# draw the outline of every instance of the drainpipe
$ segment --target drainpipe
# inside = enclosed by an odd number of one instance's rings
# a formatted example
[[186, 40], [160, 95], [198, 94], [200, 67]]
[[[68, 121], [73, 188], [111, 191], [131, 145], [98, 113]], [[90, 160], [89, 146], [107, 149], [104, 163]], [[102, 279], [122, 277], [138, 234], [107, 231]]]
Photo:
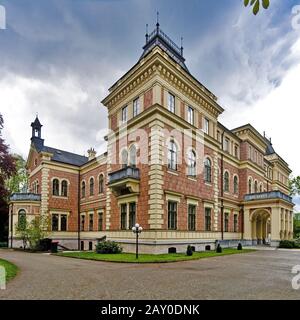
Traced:
[[224, 191], [224, 162], [223, 158], [224, 158], [223, 154], [224, 146], [224, 134], [225, 130], [224, 132], [223, 130], [221, 138], [222, 140], [222, 144], [221, 161], [221, 239], [224, 240], [224, 203], [223, 199]]
[[80, 184], [80, 171], [79, 169], [78, 176], [78, 209], [77, 226], [77, 234], [78, 240], [77, 238], [78, 244], [78, 250], [79, 252], [81, 248], [80, 243], [80, 191], [81, 193]]

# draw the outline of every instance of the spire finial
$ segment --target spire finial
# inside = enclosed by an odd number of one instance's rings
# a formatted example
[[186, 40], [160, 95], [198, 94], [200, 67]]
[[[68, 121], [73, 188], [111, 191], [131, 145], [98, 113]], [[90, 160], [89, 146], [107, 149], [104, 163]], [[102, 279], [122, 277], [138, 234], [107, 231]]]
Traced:
[[157, 11], [157, 24], [156, 22], [157, 35], [159, 32], [159, 25], [160, 27], [159, 20], [159, 11]]
[[148, 42], [149, 37], [148, 32], [148, 24], [146, 24], [146, 36], [145, 34], [146, 40], [146, 45]]
[[181, 37], [181, 56], [183, 56], [183, 37]]

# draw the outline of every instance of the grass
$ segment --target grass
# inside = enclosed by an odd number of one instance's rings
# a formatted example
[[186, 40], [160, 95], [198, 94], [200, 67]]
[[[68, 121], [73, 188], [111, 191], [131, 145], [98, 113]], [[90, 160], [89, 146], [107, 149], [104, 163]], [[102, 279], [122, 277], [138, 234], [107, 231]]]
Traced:
[[204, 258], [214, 257], [228, 255], [246, 253], [256, 251], [252, 249], [244, 249], [240, 251], [236, 249], [228, 249], [223, 249], [223, 253], [217, 253], [214, 251], [198, 252], [194, 252], [192, 256], [188, 256], [184, 253], [170, 254], [161, 254], [157, 255], [149, 254], [140, 254], [138, 260], [136, 259], [135, 254], [131, 253], [111, 254], [98, 254], [94, 252], [68, 252], [58, 253], [55, 255], [61, 256], [81, 259], [112, 262], [127, 263], [163, 263], [183, 261], [192, 260], [196, 260]]
[[12, 279], [17, 275], [18, 271], [18, 267], [12, 263], [8, 261], [1, 259], [0, 260], [0, 266], [3, 266], [5, 268], [6, 272], [6, 281], [10, 281]]

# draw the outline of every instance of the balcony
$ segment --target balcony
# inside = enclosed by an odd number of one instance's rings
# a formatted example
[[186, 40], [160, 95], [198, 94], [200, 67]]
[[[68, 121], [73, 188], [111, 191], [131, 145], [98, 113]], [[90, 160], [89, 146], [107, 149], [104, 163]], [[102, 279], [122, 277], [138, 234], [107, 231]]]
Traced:
[[266, 192], [250, 194], [245, 195], [244, 200], [245, 201], [254, 201], [261, 200], [276, 199], [280, 199], [288, 202], [292, 204], [293, 204], [292, 197], [289, 196], [285, 194], [280, 191], [269, 191], [271, 192]]
[[108, 174], [109, 180], [108, 185], [117, 196], [126, 194], [135, 193], [139, 193], [140, 176], [140, 172], [138, 168], [132, 167], [126, 167], [116, 171]]
[[41, 196], [40, 194], [28, 193], [15, 193], [11, 195], [10, 200], [11, 201], [41, 201]]

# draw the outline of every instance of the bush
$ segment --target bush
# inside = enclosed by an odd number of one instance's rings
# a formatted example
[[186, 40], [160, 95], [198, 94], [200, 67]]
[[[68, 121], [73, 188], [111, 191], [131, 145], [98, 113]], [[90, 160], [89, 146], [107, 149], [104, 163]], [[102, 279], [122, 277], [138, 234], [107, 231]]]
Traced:
[[103, 254], [114, 254], [121, 253], [122, 251], [122, 247], [117, 243], [113, 241], [100, 241], [96, 246], [96, 253]]
[[294, 241], [290, 240], [282, 240], [281, 242], [280, 240], [279, 247], [280, 248], [300, 248], [300, 245]]
[[6, 242], [0, 242], [0, 248], [7, 248], [8, 247], [8, 243]]
[[218, 244], [216, 251], [218, 253], [222, 253], [222, 248], [220, 244]]
[[242, 245], [243, 244], [239, 243], [237, 249], [238, 250], [242, 250]]
[[193, 250], [192, 246], [188, 245], [187, 250], [186, 252], [187, 256], [192, 256], [193, 254]]

